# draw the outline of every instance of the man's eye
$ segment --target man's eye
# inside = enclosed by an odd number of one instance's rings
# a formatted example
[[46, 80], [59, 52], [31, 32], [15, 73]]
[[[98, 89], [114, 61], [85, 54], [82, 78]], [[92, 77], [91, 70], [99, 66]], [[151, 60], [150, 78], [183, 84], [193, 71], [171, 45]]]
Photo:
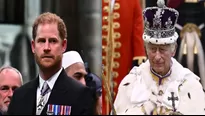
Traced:
[[165, 51], [165, 49], [161, 48], [160, 47], [160, 51]]
[[53, 39], [54, 40], [50, 40], [51, 43], [56, 43], [57, 41]]
[[10, 88], [9, 86], [2, 86], [1, 88], [0, 86], [0, 91], [5, 91], [5, 92], [10, 90], [8, 89], [12, 89], [12, 91], [14, 91], [19, 87], [15, 86]]
[[44, 43], [46, 41], [44, 39], [40, 39], [39, 38], [38, 43]]
[[149, 48], [153, 51], [156, 51], [156, 48]]
[[1, 87], [0, 90], [6, 91], [4, 90], [9, 90], [9, 87], [3, 86], [5, 87]]
[[75, 79], [80, 80], [81, 76], [79, 75], [75, 75], [74, 78], [77, 78]]

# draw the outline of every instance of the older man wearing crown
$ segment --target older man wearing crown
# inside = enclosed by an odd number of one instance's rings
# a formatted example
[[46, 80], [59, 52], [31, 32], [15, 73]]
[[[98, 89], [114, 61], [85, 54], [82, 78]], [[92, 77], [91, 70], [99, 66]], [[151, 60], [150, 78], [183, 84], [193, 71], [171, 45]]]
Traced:
[[175, 9], [169, 8], [165, 6], [163, 0], [157, 0], [158, 7], [150, 7], [146, 8], [143, 12], [145, 27], [143, 38], [148, 58], [146, 62], [141, 64], [139, 67], [133, 67], [129, 74], [121, 81], [116, 98], [114, 103], [114, 107], [117, 114], [128, 114], [161, 115], [176, 115], [205, 114], [204, 108], [205, 108], [205, 98], [202, 86], [199, 82], [200, 78], [188, 69], [184, 67], [173, 58], [176, 51], [178, 34], [176, 33], [174, 25], [176, 24], [179, 14]]

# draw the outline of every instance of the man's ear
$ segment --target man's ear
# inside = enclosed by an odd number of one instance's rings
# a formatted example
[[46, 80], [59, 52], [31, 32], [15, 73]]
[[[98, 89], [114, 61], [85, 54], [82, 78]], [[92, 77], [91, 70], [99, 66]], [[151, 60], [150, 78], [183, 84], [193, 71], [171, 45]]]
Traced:
[[67, 39], [63, 39], [62, 44], [63, 50], [62, 48], [63, 52], [62, 50], [63, 54], [66, 50], [67, 46]]
[[177, 43], [176, 45], [175, 43], [175, 47], [173, 51], [172, 52], [172, 57], [174, 57], [176, 53], [176, 51], [178, 47]]
[[32, 52], [35, 53], [35, 41], [33, 39], [31, 43]]

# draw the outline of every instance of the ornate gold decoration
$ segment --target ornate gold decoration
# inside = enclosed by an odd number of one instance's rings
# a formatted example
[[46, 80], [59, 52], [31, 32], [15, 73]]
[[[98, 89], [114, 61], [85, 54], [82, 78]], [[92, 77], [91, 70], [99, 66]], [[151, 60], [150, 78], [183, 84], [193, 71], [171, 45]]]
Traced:
[[[187, 44], [185, 43], [184, 45], [183, 54], [187, 54], [187, 50], [186, 47], [187, 49]], [[197, 48], [196, 47], [195, 45], [194, 50], [194, 54], [197, 54], [198, 52]]]
[[115, 88], [118, 84], [117, 83], [117, 82], [114, 82], [113, 86], [114, 85]]
[[119, 3], [115, 3], [114, 6], [114, 10], [118, 10], [120, 8], [120, 4]]
[[108, 26], [107, 25], [103, 25], [102, 28], [102, 30], [107, 32], [108, 30]]
[[103, 9], [104, 12], [109, 12], [109, 7], [107, 6], [106, 5]]
[[102, 40], [107, 41], [107, 36], [103, 35], [102, 38]]
[[[102, 31], [104, 31], [108, 34], [101, 36], [108, 37], [105, 39], [104, 37], [103, 40], [106, 40], [106, 45], [105, 58], [105, 64], [106, 64], [104, 68], [103, 69], [103, 82], [104, 80], [103, 86], [106, 91], [105, 94], [107, 104], [103, 107], [105, 107], [107, 112], [106, 113], [108, 116], [109, 112], [110, 105], [113, 111], [115, 115], [116, 114], [113, 103], [113, 100], [111, 92], [111, 84], [110, 80], [112, 79], [113, 75], [112, 76], [113, 68], [113, 64], [114, 60], [113, 57], [114, 49], [114, 45], [113, 32], [114, 34], [113, 25], [113, 16], [111, 10], [112, 12], [111, 5], [111, 1], [109, 0], [108, 2], [108, 6], [104, 6], [103, 9], [104, 12], [108, 13], [107, 19], [105, 16], [103, 20], [103, 21], [108, 20], [106, 21], [107, 25], [103, 25], [102, 27]], [[105, 49], [105, 48], [101, 48], [104, 49]]]
[[108, 22], [108, 17], [107, 16], [103, 16], [103, 21]]
[[121, 56], [119, 52], [115, 52], [114, 54], [114, 58], [117, 58], [115, 59], [120, 58], [120, 56]]
[[121, 47], [121, 43], [119, 42], [115, 42], [114, 44], [114, 48], [120, 48]]
[[113, 95], [116, 96], [116, 92], [114, 90]]
[[[119, 62], [114, 61], [115, 59], [120, 58], [120, 53], [115, 51], [115, 49], [119, 49], [121, 47], [121, 43], [119, 42], [114, 41], [118, 39], [122, 36], [121, 35], [119, 32], [115, 32], [115, 29], [119, 29], [120, 27], [120, 23], [116, 21], [113, 21], [120, 18], [120, 14], [117, 12], [115, 11], [118, 10], [120, 8], [120, 4], [117, 1], [119, 0], [115, 0], [115, 2], [112, 10], [111, 7], [111, 0], [103, 0], [103, 2], [107, 4], [107, 5], [102, 8], [103, 10], [101, 11], [107, 15], [105, 16], [103, 16], [102, 19], [103, 23], [102, 28], [103, 35], [102, 36], [102, 41], [106, 44], [102, 46], [103, 56], [102, 55], [104, 66], [105, 66], [103, 70], [104, 70], [104, 74], [105, 74], [103, 78], [105, 78], [104, 81], [105, 85], [107, 89], [106, 90], [105, 95], [107, 99], [106, 102], [106, 106], [102, 106], [107, 109], [105, 110], [108, 111], [111, 105], [114, 109], [112, 98], [114, 93], [110, 93], [108, 92], [112, 92], [111, 87], [113, 87], [113, 91], [117, 85], [118, 84], [111, 79], [116, 78], [119, 76], [118, 72], [116, 72], [113, 70], [119, 68]], [[109, 114], [111, 112], [106, 112], [106, 114]], [[109, 90], [109, 91], [107, 90], [108, 88]], [[108, 105], [107, 103], [108, 101]], [[109, 104], [110, 102], [110, 106]], [[114, 86], [111, 86], [112, 85]]]
[[102, 46], [102, 52], [106, 52], [106, 46]]
[[118, 62], [114, 62], [113, 68], [117, 69], [118, 67], [119, 69], [120, 64]]
[[120, 14], [116, 12], [114, 13], [113, 14], [113, 19], [117, 19], [120, 18]]
[[114, 22], [113, 27], [115, 29], [116, 29], [120, 28], [120, 24], [118, 22]]
[[114, 71], [113, 72], [113, 77], [115, 78], [119, 76], [118, 72]]
[[102, 60], [105, 60], [105, 56], [102, 56]]
[[121, 36], [122, 35], [118, 32], [115, 32], [113, 35], [114, 40], [115, 39], [119, 39]]
[[[181, 40], [184, 36], [185, 32], [189, 32], [190, 33], [195, 31], [195, 33], [196, 31], [199, 37], [200, 38], [201, 38], [201, 34], [202, 35], [200, 30], [198, 26], [195, 24], [191, 23], [187, 23], [186, 26], [185, 24], [180, 33], [180, 36]], [[187, 48], [186, 50], [187, 47], [186, 42], [184, 45], [183, 54], [187, 54]], [[197, 54], [198, 52], [196, 46], [194, 48], [194, 54]]]
[[104, 0], [105, 3], [107, 3], [111, 0]]
[[141, 106], [141, 111], [146, 115], [148, 115], [146, 112], [144, 105]]
[[199, 0], [185, 0], [185, 3], [195, 3], [199, 2]]
[[172, 111], [168, 111], [170, 112], [166, 112], [163, 114], [161, 115], [183, 115], [183, 114], [177, 111], [176, 112]]
[[199, 37], [201, 38], [201, 32], [197, 25], [192, 23], [188, 23], [185, 25], [184, 26], [180, 33], [180, 38], [183, 38], [185, 32], [190, 32], [190, 33], [194, 31], [196, 31]]

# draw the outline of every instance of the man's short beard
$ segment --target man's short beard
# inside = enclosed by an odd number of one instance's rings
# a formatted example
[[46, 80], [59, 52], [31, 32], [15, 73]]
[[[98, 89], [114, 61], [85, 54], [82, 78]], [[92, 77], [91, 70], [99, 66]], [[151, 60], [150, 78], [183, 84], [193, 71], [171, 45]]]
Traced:
[[44, 67], [46, 66], [42, 65], [40, 59], [41, 61], [40, 57], [39, 57], [35, 54], [34, 53], [35, 60], [38, 65], [41, 71], [42, 70], [44, 72], [45, 72], [49, 71], [54, 70], [61, 65], [62, 60], [62, 56], [57, 56], [53, 65], [49, 67]]
[[0, 111], [2, 114], [3, 115], [7, 114], [8, 108], [7, 106], [3, 105], [1, 109], [0, 110]]

